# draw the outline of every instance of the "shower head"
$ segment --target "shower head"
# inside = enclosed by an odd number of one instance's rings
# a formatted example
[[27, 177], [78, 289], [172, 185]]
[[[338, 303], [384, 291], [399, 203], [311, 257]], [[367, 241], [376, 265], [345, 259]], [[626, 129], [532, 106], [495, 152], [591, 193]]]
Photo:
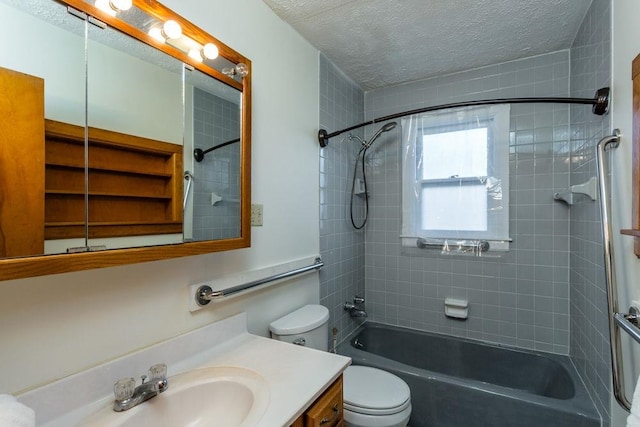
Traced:
[[369, 148], [378, 137], [384, 132], [385, 132], [389, 131], [393, 129], [397, 126], [397, 122], [390, 122], [388, 123], [387, 123], [378, 130], [368, 142], [368, 143], [364, 144], [365, 148]]
[[397, 122], [389, 122], [383, 126], [381, 130], [384, 132], [391, 130], [395, 128], [397, 124]]

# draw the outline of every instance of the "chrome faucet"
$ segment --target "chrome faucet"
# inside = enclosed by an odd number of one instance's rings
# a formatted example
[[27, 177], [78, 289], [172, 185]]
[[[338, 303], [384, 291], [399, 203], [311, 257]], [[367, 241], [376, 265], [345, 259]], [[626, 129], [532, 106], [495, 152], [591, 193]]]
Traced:
[[134, 379], [130, 377], [121, 379], [115, 383], [114, 388], [115, 399], [113, 409], [117, 412], [125, 411], [132, 408], [149, 399], [165, 391], [168, 387], [168, 381], [166, 377], [167, 367], [165, 364], [155, 364], [149, 370], [149, 381], [147, 381], [147, 375], [142, 375], [142, 383], [136, 387]]
[[350, 310], [350, 313], [349, 313], [352, 318], [365, 318], [368, 316], [367, 315], [366, 311], [361, 309], [354, 308]]
[[364, 298], [358, 296], [354, 296], [353, 303], [345, 302], [344, 306], [344, 310], [349, 312], [349, 313], [352, 318], [366, 318], [367, 314], [364, 308], [359, 307], [360, 304], [364, 304], [365, 300]]

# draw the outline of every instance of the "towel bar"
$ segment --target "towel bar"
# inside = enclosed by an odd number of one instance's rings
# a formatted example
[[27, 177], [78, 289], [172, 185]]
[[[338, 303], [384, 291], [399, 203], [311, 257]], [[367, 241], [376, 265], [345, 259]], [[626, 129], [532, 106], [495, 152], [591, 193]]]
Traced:
[[267, 283], [301, 274], [313, 270], [317, 270], [323, 267], [324, 263], [320, 257], [317, 257], [312, 264], [285, 272], [277, 274], [264, 278], [255, 280], [250, 282], [220, 290], [214, 290], [208, 285], [203, 285], [198, 288], [195, 293], [195, 300], [200, 307], [208, 304], [212, 301], [238, 293]]

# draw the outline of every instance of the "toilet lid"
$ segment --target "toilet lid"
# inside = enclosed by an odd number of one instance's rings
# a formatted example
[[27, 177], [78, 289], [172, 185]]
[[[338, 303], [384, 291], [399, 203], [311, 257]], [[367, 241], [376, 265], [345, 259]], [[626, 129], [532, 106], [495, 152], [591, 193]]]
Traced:
[[369, 413], [378, 415], [395, 413], [403, 410], [410, 405], [410, 390], [407, 384], [400, 378], [388, 372], [375, 368], [364, 366], [349, 366], [344, 373], [343, 399], [345, 408], [361, 413]]
[[271, 323], [269, 328], [272, 333], [279, 335], [295, 335], [308, 332], [324, 324], [329, 318], [329, 311], [326, 307], [319, 305], [307, 305]]

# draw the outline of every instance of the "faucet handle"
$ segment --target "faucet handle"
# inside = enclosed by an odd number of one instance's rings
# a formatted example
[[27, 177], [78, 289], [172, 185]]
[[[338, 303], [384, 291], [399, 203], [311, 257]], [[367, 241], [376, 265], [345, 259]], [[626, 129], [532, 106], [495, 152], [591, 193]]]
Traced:
[[114, 385], [114, 393], [116, 401], [124, 401], [132, 397], [134, 393], [135, 387], [135, 382], [134, 378], [131, 377], [127, 378], [123, 378], [117, 381]]
[[363, 304], [365, 302], [365, 298], [363, 297], [358, 296], [354, 296], [354, 300], [353, 298], [354, 304]]
[[166, 364], [160, 363], [162, 364], [156, 364], [152, 366], [149, 368], [149, 372], [150, 380], [162, 380], [166, 379], [167, 372], [167, 368]]

